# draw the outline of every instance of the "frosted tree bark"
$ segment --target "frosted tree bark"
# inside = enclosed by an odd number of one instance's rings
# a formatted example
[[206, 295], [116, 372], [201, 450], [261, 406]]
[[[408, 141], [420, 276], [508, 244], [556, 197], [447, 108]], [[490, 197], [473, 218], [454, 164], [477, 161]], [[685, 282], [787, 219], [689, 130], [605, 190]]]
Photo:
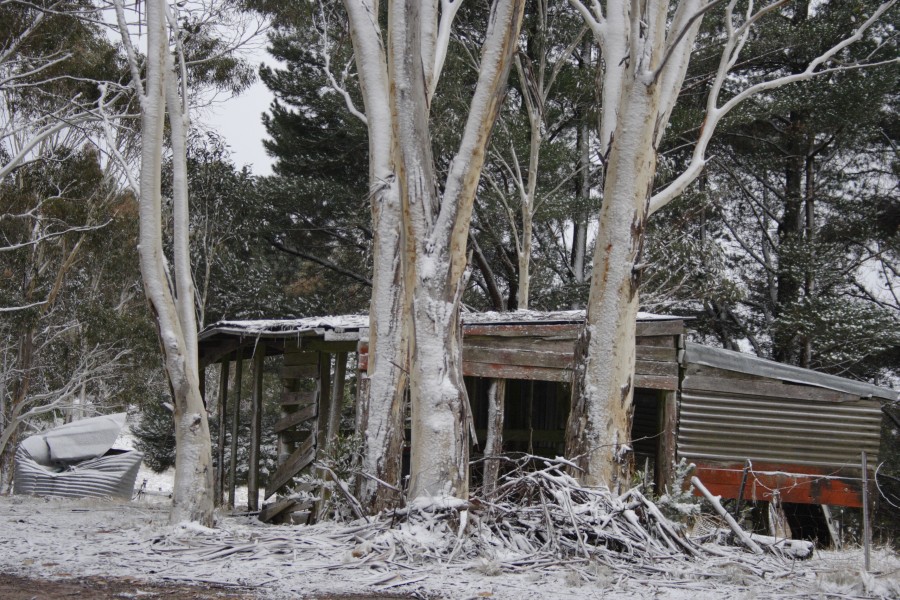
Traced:
[[698, 1], [686, 0], [677, 10], [670, 39], [667, 44], [667, 3], [655, 0], [639, 5], [619, 0], [608, 1], [605, 15], [592, 14], [579, 5], [599, 42], [606, 67], [603, 76], [603, 109], [600, 119], [600, 143], [606, 159], [601, 210], [593, 260], [591, 285], [584, 328], [576, 345], [571, 408], [566, 435], [566, 453], [580, 469], [577, 474], [586, 485], [606, 486], [615, 491], [628, 483], [632, 465], [630, 435], [634, 388], [635, 332], [644, 230], [657, 166], [657, 146], [676, 95], [670, 91], [681, 87], [672, 83], [669, 70], [675, 68], [682, 78], [699, 22], [686, 25], [681, 13], [700, 6]]
[[451, 163], [442, 195], [437, 188], [428, 121], [430, 87], [421, 66], [422, 15], [418, 1], [409, 0], [389, 6], [388, 58], [395, 139], [395, 158], [400, 186], [404, 240], [404, 269], [410, 328], [411, 469], [409, 495], [413, 497], [448, 495], [464, 498], [468, 496], [468, 401], [462, 375], [459, 306], [465, 283], [467, 241], [473, 203], [491, 130], [498, 114], [525, 5], [521, 0], [497, 0], [493, 6], [481, 57], [479, 76], [460, 146]]
[[369, 138], [369, 178], [374, 237], [373, 246], [373, 290], [370, 305], [369, 357], [367, 371], [370, 389], [359, 397], [360, 430], [363, 436], [361, 470], [363, 474], [357, 481], [357, 495], [363, 507], [373, 513], [396, 504], [400, 499], [396, 491], [400, 486], [403, 433], [403, 403], [406, 387], [407, 342], [405, 332], [406, 312], [401, 256], [400, 200], [392, 154], [394, 144], [386, 56], [377, 19], [377, 2], [369, 0], [343, 0], [348, 18], [365, 109]]
[[671, 114], [689, 64], [691, 50], [705, 12], [717, 4], [695, 0], [679, 0], [669, 16], [669, 3], [657, 0], [638, 3], [622, 0], [591, 3], [589, 8], [579, 0], [569, 0], [587, 22], [600, 46], [604, 63], [600, 141], [606, 159], [603, 198], [585, 326], [577, 344], [571, 412], [566, 434], [566, 451], [579, 468], [578, 476], [589, 485], [604, 485], [614, 489], [627, 483], [630, 472], [630, 434], [635, 354], [634, 328], [638, 305], [637, 293], [641, 269], [640, 258], [646, 218], [680, 195], [699, 176], [706, 162], [705, 151], [718, 122], [736, 106], [756, 94], [819, 75], [867, 66], [900, 62], [900, 57], [886, 61], [850, 65], [832, 61], [842, 49], [858, 41], [897, 1], [890, 0], [873, 9], [846, 38], [811, 61], [803, 72], [754, 83], [733, 92], [720, 107], [718, 97], [756, 22], [785, 5], [784, 0], [774, 0], [758, 9], [749, 4], [744, 14], [735, 14], [738, 0], [731, 0], [724, 9], [724, 45], [719, 65], [710, 85], [704, 120], [690, 160], [683, 172], [655, 195], [652, 188], [657, 166], [657, 149]]
[[627, 480], [630, 469], [630, 435], [635, 357], [635, 321], [637, 316], [639, 273], [635, 268], [641, 253], [648, 201], [656, 169], [655, 124], [653, 117], [658, 106], [658, 94], [651, 88], [633, 80], [624, 90], [621, 115], [621, 145], [614, 144], [609, 157], [594, 258], [594, 275], [592, 279], [585, 323], [576, 348], [576, 368], [573, 380], [573, 403], [567, 428], [567, 453], [583, 471], [582, 480], [589, 485], [608, 485], [612, 490]]
[[[174, 399], [176, 438], [176, 469], [171, 522], [193, 521], [211, 527], [213, 511], [213, 479], [210, 437], [206, 411], [200, 393], [196, 327], [193, 310], [193, 287], [190, 277], [189, 250], [186, 243], [188, 201], [184, 171], [177, 168], [174, 183], [173, 212], [175, 236], [175, 282], [169, 282], [162, 245], [161, 174], [166, 108], [168, 104], [174, 153], [184, 149], [186, 114], [177, 87], [177, 77], [170, 53], [165, 0], [149, 0], [146, 5], [147, 44], [146, 77], [144, 84], [135, 75], [132, 82], [140, 98], [142, 134], [139, 201], [139, 260], [145, 291], [155, 317], [166, 370]], [[137, 72], [135, 54], [129, 51], [133, 73]], [[127, 29], [122, 28], [123, 41], [127, 36]]]

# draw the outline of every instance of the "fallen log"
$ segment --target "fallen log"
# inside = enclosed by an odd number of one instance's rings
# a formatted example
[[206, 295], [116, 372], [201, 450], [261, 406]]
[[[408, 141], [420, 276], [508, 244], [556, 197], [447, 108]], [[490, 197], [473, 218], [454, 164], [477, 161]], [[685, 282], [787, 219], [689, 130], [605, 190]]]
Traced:
[[763, 550], [737, 523], [731, 515], [726, 511], [717, 497], [712, 495], [709, 491], [695, 475], [690, 479], [694, 486], [707, 500], [712, 505], [714, 509], [726, 522], [739, 540], [753, 552], [756, 554], [762, 554]]

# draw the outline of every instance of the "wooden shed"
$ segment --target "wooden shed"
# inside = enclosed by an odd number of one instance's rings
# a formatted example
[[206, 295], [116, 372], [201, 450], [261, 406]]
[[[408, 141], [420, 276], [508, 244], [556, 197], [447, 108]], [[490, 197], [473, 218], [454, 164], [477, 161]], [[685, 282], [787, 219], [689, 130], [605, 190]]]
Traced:
[[[753, 474], [743, 491], [746, 499], [769, 500], [776, 489], [783, 501], [860, 506], [860, 451], [867, 450], [873, 461], [877, 458], [882, 401], [898, 398], [894, 391], [780, 364], [747, 355], [684, 342], [685, 324], [681, 317], [640, 314], [637, 321], [634, 420], [632, 435], [638, 466], [651, 465], [658, 485], [671, 482], [671, 466], [681, 457], [693, 462], [713, 493], [736, 498], [745, 470]], [[228, 364], [252, 361], [253, 386], [248, 509], [258, 510], [255, 491], [260, 489], [259, 452], [261, 429], [263, 356], [281, 355], [281, 417], [273, 427], [278, 437], [278, 467], [264, 483], [266, 499], [276, 494], [334, 441], [340, 424], [340, 407], [349, 355], [356, 355], [356, 379], [364, 385], [368, 354], [368, 316], [352, 315], [291, 320], [225, 321], [210, 325], [200, 335], [201, 367], [218, 362], [225, 366], [220, 384], [217, 498], [225, 492], [225, 482], [233, 482], [235, 447], [231, 446], [231, 474], [226, 476], [225, 430], [237, 431], [237, 411], [227, 409], [239, 404], [240, 381], [229, 396]], [[467, 313], [463, 315], [463, 367], [475, 419], [475, 456], [487, 425], [486, 389], [489, 379], [507, 379], [504, 450], [553, 456], [562, 454], [575, 342], [584, 319], [583, 311], [538, 312], [521, 311], [512, 313]]]

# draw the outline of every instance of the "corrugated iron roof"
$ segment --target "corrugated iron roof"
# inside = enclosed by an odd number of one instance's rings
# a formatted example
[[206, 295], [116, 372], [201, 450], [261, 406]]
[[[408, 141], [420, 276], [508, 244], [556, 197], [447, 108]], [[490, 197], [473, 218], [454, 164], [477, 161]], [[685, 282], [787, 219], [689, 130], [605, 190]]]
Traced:
[[779, 363], [743, 353], [687, 342], [681, 354], [680, 362], [683, 366], [692, 363], [794, 383], [834, 390], [856, 395], [860, 397], [871, 397], [897, 401], [900, 397], [897, 391], [799, 367]]

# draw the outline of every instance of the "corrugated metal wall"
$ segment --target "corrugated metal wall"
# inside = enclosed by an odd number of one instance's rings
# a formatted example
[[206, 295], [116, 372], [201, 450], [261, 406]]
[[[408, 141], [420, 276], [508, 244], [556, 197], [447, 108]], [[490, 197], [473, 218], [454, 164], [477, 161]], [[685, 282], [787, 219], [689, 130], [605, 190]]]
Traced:
[[763, 462], [839, 468], [858, 465], [861, 450], [866, 450], [874, 459], [879, 449], [881, 418], [880, 403], [876, 400], [862, 400], [834, 402], [766, 396], [754, 394], [690, 389], [684, 388], [681, 397], [678, 448], [679, 455], [691, 459], [738, 462], [747, 459]]
[[25, 450], [21, 448], [16, 452], [16, 461], [14, 487], [15, 494], [26, 494], [42, 496], [83, 497], [112, 497], [131, 499], [137, 474], [144, 454], [135, 450], [112, 454], [85, 461], [60, 472], [53, 472], [35, 462]]

